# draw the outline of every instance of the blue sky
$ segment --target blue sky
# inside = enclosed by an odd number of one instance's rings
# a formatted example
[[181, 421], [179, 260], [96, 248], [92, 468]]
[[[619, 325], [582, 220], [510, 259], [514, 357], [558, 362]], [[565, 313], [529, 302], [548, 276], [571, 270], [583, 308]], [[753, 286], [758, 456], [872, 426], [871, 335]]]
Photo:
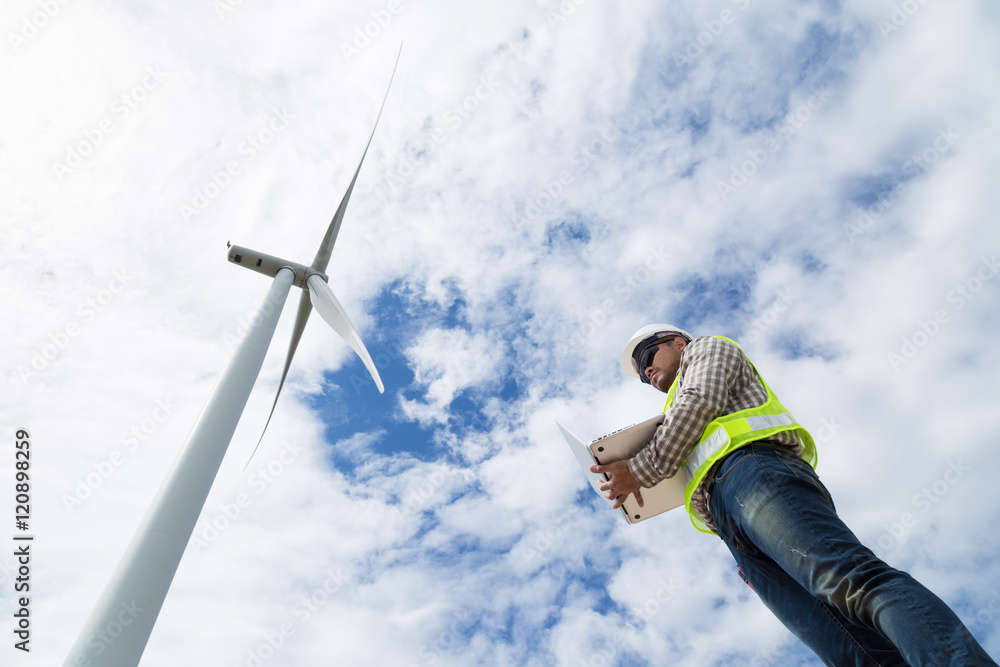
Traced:
[[[387, 388], [380, 395], [355, 354], [316, 316], [308, 325], [266, 436], [247, 472], [241, 469], [259, 437], [280, 378], [294, 313], [285, 311], [250, 401], [141, 663], [310, 666], [337, 654], [344, 661], [391, 665], [819, 665], [742, 584], [724, 544], [694, 531], [682, 513], [628, 527], [591, 492], [554, 424], [557, 418], [588, 439], [648, 417], [662, 407], [662, 396], [619, 374], [620, 351], [634, 330], [655, 320], [737, 339], [820, 445], [820, 472], [848, 525], [890, 563], [905, 568], [949, 602], [993, 655], [1000, 655], [1000, 541], [982, 528], [1000, 521], [995, 438], [998, 305], [998, 11], [991, 3], [870, 1], [775, 3], [741, 0], [612, 3], [597, 1], [283, 3], [65, 4], [15, 0], [3, 11], [0, 83], [11, 94], [0, 110], [0, 269], [6, 286], [1, 420], [8, 433], [27, 426], [36, 445], [33, 498], [38, 541], [33, 650], [29, 656], [3, 646], [3, 664], [57, 665], [64, 657], [229, 358], [231, 341], [266, 293], [266, 280], [226, 262], [226, 241], [308, 264], [364, 150], [400, 45], [402, 58], [329, 266], [329, 283], [366, 341]], [[14, 609], [10, 556], [0, 558], [0, 612]], [[243, 493], [253, 501], [222, 530], [212, 530], [221, 508]], [[12, 457], [0, 457], [0, 485], [12, 483]]]

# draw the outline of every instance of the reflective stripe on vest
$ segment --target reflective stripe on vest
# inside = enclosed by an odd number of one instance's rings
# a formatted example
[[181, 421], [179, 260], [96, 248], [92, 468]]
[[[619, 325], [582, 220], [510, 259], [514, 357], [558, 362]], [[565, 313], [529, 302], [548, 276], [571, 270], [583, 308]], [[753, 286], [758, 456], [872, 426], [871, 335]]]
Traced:
[[[752, 442], [767, 438], [785, 431], [794, 431], [800, 442], [800, 456], [815, 468], [817, 461], [817, 454], [813, 439], [806, 429], [796, 422], [793, 416], [778, 400], [753, 364], [747, 359], [767, 393], [767, 400], [763, 405], [720, 416], [706, 425], [701, 437], [686, 459], [681, 471], [685, 481], [685, 507], [695, 528], [702, 532], [712, 533], [693, 507], [692, 498], [701, 482], [718, 461], [733, 451]], [[672, 405], [678, 385], [677, 377], [668, 391], [664, 412], [666, 413]], [[735, 342], [722, 336], [716, 337], [738, 346]]]

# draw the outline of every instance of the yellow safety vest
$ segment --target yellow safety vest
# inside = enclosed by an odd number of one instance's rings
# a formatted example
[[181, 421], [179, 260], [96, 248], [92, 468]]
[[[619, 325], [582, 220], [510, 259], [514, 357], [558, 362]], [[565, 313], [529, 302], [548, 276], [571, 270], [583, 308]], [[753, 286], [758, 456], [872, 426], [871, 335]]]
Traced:
[[[686, 459], [681, 472], [685, 480], [685, 507], [695, 528], [702, 532], [713, 534], [692, 506], [692, 499], [695, 491], [715, 464], [729, 453], [752, 442], [767, 438], [784, 431], [794, 431], [800, 440], [800, 456], [815, 468], [817, 464], [817, 453], [813, 439], [806, 429], [796, 422], [791, 413], [782, 405], [751, 361], [750, 363], [767, 393], [767, 400], [763, 405], [720, 416], [706, 425], [701, 437]], [[679, 379], [675, 378], [667, 394], [664, 413], [672, 406]], [[738, 346], [735, 342], [722, 336], [716, 336]]]

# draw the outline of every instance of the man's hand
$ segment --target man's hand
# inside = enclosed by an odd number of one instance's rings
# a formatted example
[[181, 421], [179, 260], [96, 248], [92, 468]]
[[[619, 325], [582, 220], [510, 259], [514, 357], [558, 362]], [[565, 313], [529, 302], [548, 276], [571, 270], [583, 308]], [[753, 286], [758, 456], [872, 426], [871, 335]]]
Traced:
[[605, 498], [616, 500], [611, 508], [619, 509], [630, 494], [634, 494], [639, 507], [643, 507], [644, 503], [640, 492], [641, 486], [629, 470], [626, 459], [603, 465], [594, 465], [590, 467], [590, 472], [607, 474], [608, 479], [600, 484], [600, 489], [605, 492]]

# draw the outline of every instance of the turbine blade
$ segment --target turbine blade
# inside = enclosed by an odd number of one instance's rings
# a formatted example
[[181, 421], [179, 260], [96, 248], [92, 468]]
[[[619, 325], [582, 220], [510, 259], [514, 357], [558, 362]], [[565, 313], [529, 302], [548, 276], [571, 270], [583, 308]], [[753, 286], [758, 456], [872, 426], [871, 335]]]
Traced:
[[384, 393], [384, 387], [373, 361], [342, 306], [337, 299], [328, 284], [317, 275], [313, 274], [308, 278], [307, 283], [312, 299], [312, 303], [319, 314], [355, 351], [361, 359], [374, 380], [380, 393]]
[[[356, 351], [375, 381], [380, 393], [384, 393], [384, 387], [372, 360], [360, 338], [342, 307], [327, 284], [314, 274], [308, 279], [309, 290], [303, 292], [292, 336], [279, 386], [263, 432], [244, 468], [246, 469], [260, 445], [272, 417], [293, 357], [311, 311], [314, 304], [322, 317]], [[343, 198], [334, 215], [312, 264], [312, 268], [321, 272], [325, 272], [345, 214], [348, 203], [385, 105], [398, 64], [402, 47], [401, 43], [390, 79], [371, 133], [353, 177]]]
[[274, 413], [282, 388], [290, 367], [291, 362], [300, 340], [312, 309], [309, 291], [304, 290], [301, 296], [297, 315], [282, 374], [272, 407], [259, 440], [243, 469], [245, 471], [261, 443]]
[[326, 272], [330, 257], [344, 217], [348, 203], [368, 149], [371, 143], [387, 98], [398, 64], [402, 46], [401, 45], [388, 86], [376, 119], [375, 124], [353, 177], [344, 196], [333, 217], [313, 262], [311, 267], [321, 272]]

